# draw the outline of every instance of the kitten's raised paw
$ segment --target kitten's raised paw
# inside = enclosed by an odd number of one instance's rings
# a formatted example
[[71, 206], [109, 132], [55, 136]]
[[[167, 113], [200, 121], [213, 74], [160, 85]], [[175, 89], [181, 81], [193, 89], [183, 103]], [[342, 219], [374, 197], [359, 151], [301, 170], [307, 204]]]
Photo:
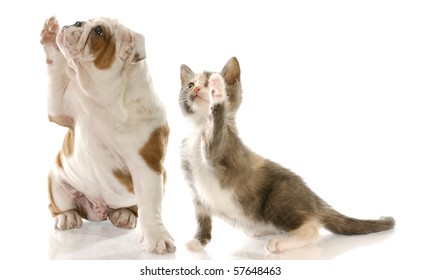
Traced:
[[199, 240], [195, 239], [192, 239], [192, 240], [186, 243], [186, 246], [188, 250], [194, 251], [198, 251], [203, 250], [205, 246], [202, 245]]
[[56, 216], [56, 228], [62, 230], [76, 229], [81, 227], [82, 225], [82, 220], [80, 216], [76, 211], [72, 210], [61, 213]]
[[111, 212], [108, 217], [113, 224], [115, 226], [121, 228], [128, 229], [132, 229], [136, 227], [136, 221], [137, 221], [136, 217], [133, 212], [125, 208], [119, 208], [121, 209], [116, 209]]
[[212, 74], [209, 79], [209, 84], [212, 90], [213, 101], [215, 101], [212, 103], [217, 104], [222, 102], [226, 99], [227, 93], [226, 95], [225, 84], [223, 78], [220, 74]]

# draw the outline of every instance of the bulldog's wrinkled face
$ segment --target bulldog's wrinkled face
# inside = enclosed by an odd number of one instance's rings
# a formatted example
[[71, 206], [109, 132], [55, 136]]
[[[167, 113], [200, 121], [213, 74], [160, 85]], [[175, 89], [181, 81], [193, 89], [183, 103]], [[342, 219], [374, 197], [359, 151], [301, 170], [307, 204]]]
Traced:
[[145, 44], [143, 35], [134, 32], [119, 23], [115, 20], [106, 18], [99, 18], [85, 21], [77, 21], [74, 25], [65, 26], [60, 30], [57, 36], [57, 44], [73, 68], [77, 68], [78, 64], [92, 64], [98, 69], [102, 70], [121, 67], [130, 63], [135, 63], [145, 58]]

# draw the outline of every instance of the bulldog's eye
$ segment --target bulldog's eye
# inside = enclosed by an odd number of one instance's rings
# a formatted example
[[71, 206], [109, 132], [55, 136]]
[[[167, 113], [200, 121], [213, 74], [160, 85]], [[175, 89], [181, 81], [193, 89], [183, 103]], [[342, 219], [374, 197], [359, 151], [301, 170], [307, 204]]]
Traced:
[[82, 27], [83, 25], [83, 23], [79, 21], [78, 21], [73, 25], [76, 27]]
[[102, 30], [101, 26], [98, 26], [94, 28], [95, 33], [99, 36], [102, 37], [104, 36], [103, 30]]
[[194, 87], [194, 83], [189, 83], [188, 86], [189, 90], [190, 89]]

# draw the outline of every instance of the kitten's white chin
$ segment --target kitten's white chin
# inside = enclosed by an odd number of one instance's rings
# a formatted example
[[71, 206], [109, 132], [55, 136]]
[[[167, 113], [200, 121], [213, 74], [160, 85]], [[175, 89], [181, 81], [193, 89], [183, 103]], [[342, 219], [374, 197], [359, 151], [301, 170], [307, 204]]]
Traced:
[[193, 114], [189, 115], [189, 119], [193, 122], [195, 126], [200, 126], [204, 124], [204, 123], [208, 118], [211, 113], [211, 107], [209, 102], [206, 102], [202, 100], [198, 101], [195, 101], [192, 106], [192, 108], [194, 112]]
[[204, 106], [204, 105], [208, 106], [209, 102], [210, 104], [209, 99], [208, 99], [202, 96], [198, 95], [194, 98], [194, 99], [193, 103], [197, 105], [195, 106]]

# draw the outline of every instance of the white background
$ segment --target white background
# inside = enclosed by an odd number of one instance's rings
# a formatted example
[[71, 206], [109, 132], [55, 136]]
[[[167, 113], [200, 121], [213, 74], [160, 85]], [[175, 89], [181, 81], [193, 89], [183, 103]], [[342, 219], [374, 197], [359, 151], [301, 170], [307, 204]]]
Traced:
[[[324, 276], [340, 275], [342, 279], [367, 275], [404, 277], [416, 271], [413, 253], [419, 254], [419, 221], [420, 205], [417, 190], [421, 187], [420, 76], [421, 72], [420, 7], [414, 1], [126, 1], [16, 1], [0, 4], [1, 48], [0, 156], [1, 166], [1, 262], [14, 273], [24, 276], [60, 274], [64, 278], [79, 274], [74, 264], [51, 262], [46, 259], [150, 259], [154, 261], [124, 264], [125, 277], [137, 279], [137, 268], [145, 263], [156, 264], [159, 259], [171, 259], [167, 266], [195, 264], [202, 259], [211, 259], [215, 264], [231, 266], [235, 259], [261, 260], [244, 264], [279, 265], [284, 267], [284, 279], [300, 279], [297, 275]], [[61, 24], [71, 24], [78, 20], [103, 16], [115, 18], [132, 29], [146, 36], [147, 57], [156, 90], [167, 106], [171, 132], [170, 144], [166, 162], [169, 178], [163, 208], [165, 223], [176, 240], [178, 253], [164, 256], [149, 255], [138, 242], [139, 231], [119, 231], [107, 223], [86, 223], [81, 230], [63, 233], [53, 230], [48, 209], [46, 175], [61, 144], [64, 129], [47, 122], [46, 103], [47, 80], [44, 54], [39, 42], [39, 36], [44, 20], [55, 14]], [[376, 218], [383, 215], [393, 215], [397, 221], [396, 231], [367, 236], [343, 237], [324, 233], [319, 245], [278, 255], [265, 255], [263, 248], [266, 239], [252, 239], [216, 219], [212, 242], [206, 252], [190, 253], [183, 246], [194, 234], [195, 224], [190, 195], [180, 170], [178, 148], [186, 127], [178, 107], [179, 67], [182, 62], [196, 71], [206, 70], [219, 71], [231, 56], [236, 56], [241, 64], [244, 95], [243, 103], [238, 115], [238, 126], [244, 142], [255, 151], [291, 169], [302, 176], [312, 189], [338, 210], [348, 215], [363, 218]], [[117, 265], [76, 263], [89, 271], [87, 275], [122, 275]], [[330, 262], [284, 262], [278, 260], [335, 259]]]

